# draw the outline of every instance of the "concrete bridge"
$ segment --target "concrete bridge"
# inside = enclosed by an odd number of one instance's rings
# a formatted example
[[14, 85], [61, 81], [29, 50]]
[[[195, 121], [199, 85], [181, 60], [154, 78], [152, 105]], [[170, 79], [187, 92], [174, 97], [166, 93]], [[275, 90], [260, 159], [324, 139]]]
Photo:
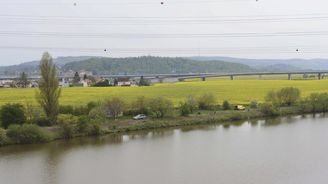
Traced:
[[[230, 77], [231, 80], [234, 80], [235, 77], [240, 76], [259, 76], [259, 80], [262, 76], [267, 75], [286, 75], [288, 78], [288, 80], [292, 80], [292, 75], [299, 74], [312, 74], [316, 75], [319, 80], [322, 79], [325, 74], [328, 74], [328, 71], [322, 71], [324, 70], [320, 71], [307, 71], [285, 72], [255, 72], [233, 73], [198, 73], [176, 74], [148, 74], [140, 75], [142, 74], [130, 75], [97, 75], [97, 77], [108, 78], [118, 78], [122, 77], [135, 78], [139, 78], [143, 77], [147, 79], [159, 79], [159, 80], [171, 78], [175, 78], [179, 80], [179, 81], [183, 81], [189, 79], [196, 79], [198, 78], [203, 80], [204, 82], [207, 78], [226, 77]], [[19, 78], [17, 77], [0, 77], [0, 80], [13, 80]], [[30, 80], [39, 80], [41, 76], [34, 76], [27, 78]], [[59, 76], [59, 78], [64, 78], [69, 79], [73, 78], [73, 76], [69, 77], [65, 76]]]
[[263, 75], [287, 75], [288, 79], [288, 80], [292, 80], [292, 75], [299, 74], [313, 74], [317, 76], [318, 80], [321, 80], [325, 74], [328, 74], [328, 71], [298, 71], [294, 72], [255, 72], [237, 73], [231, 73], [213, 74], [197, 75], [191, 76], [179, 77], [179, 80], [182, 81], [189, 79], [195, 79], [199, 78], [203, 80], [204, 82], [206, 79], [207, 78], [226, 77], [230, 77], [231, 80], [234, 80], [235, 77], [240, 76], [259, 76], [259, 78], [260, 80]]

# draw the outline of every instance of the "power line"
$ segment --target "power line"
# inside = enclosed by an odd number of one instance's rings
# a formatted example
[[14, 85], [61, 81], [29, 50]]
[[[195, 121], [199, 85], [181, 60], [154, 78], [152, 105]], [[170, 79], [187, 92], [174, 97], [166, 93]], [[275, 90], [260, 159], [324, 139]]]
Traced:
[[79, 52], [89, 52], [115, 54], [135, 54], [146, 53], [159, 54], [163, 53], [174, 54], [194, 54], [198, 52], [209, 54], [235, 53], [241, 53], [245, 52], [250, 53], [293, 53], [327, 53], [327, 49], [323, 50], [321, 46], [303, 46], [296, 52], [295, 48], [299, 48], [295, 46], [279, 47], [244, 47], [222, 48], [86, 48], [80, 47], [82, 48], [74, 47], [48, 47], [14, 46], [6, 46], [2, 45], [4, 46], [0, 46], [0, 49], [19, 50], [33, 50], [42, 51], [46, 50], [53, 51]]
[[202, 24], [225, 23], [252, 23], [265, 22], [263, 23], [270, 22], [278, 22], [303, 21], [328, 21], [328, 16], [321, 16], [319, 17], [293, 17], [271, 18], [254, 18], [232, 19], [208, 18], [181, 18], [177, 19], [163, 18], [159, 19], [151, 18], [141, 18], [139, 19], [135, 18], [127, 19], [129, 18], [109, 19], [91, 19], [93, 18], [85, 19], [51, 19], [37, 18], [39, 19], [33, 18], [29, 19], [15, 18], [5, 18], [2, 22], [12, 23], [31, 24], [46, 24], [67, 25], [73, 25], [71, 24], [77, 25], [81, 24], [86, 25], [84, 24], [91, 25], [102, 25], [102, 26], [107, 24], [112, 25], [133, 25], [138, 24], [136, 25], [143, 24], [141, 25], [148, 24], [156, 25], [173, 24]]
[[195, 33], [191, 34], [187, 33], [185, 34], [181, 33], [171, 34], [148, 33], [150, 34], [142, 33], [76, 33], [54, 32], [28, 32], [6, 31], [0, 31], [0, 36], [7, 36], [42, 37], [56, 37], [79, 38], [118, 38], [122, 39], [127, 38], [131, 39], [132, 38], [136, 39], [153, 38], [235, 38], [258, 37], [284, 37], [307, 36], [328, 36], [328, 31], [319, 31], [297, 32], [260, 32], [238, 33]]
[[0, 2], [0, 5], [15, 6], [50, 6], [59, 5], [59, 6], [63, 5], [80, 6], [88, 6], [93, 5], [97, 6], [110, 5], [125, 5], [123, 6], [130, 5], [153, 5], [164, 6], [178, 4], [188, 5], [189, 4], [211, 4], [232, 3], [244, 3], [257, 2], [254, 0], [203, 0], [199, 1], [195, 0], [186, 1], [180, 0], [176, 0], [174, 1], [117, 1], [113, 2], [107, 1], [77, 1], [70, 3], [72, 2], [53, 2], [35, 1], [30, 2], [22, 1]]

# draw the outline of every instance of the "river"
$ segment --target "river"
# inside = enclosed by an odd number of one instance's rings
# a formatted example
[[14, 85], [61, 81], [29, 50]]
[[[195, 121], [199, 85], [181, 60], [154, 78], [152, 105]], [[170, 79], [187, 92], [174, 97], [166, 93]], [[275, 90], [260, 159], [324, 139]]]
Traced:
[[56, 141], [51, 143], [38, 145], [20, 145], [0, 148], [0, 184], [90, 184], [94, 183], [129, 184], [253, 184], [306, 184], [310, 183], [323, 184], [328, 183], [328, 117], [319, 114], [314, 117], [310, 115], [304, 116], [296, 116], [265, 120], [256, 120], [249, 122], [238, 122], [228, 127], [213, 125], [139, 132], [127, 135], [110, 135], [98, 137], [80, 138], [68, 141]]

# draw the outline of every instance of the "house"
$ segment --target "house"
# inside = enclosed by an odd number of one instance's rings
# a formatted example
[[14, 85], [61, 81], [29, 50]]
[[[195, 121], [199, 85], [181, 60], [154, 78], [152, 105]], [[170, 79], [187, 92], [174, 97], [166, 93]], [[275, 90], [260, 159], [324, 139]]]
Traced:
[[67, 78], [61, 78], [59, 82], [59, 86], [62, 87], [69, 87], [70, 86], [69, 79]]
[[116, 79], [116, 85], [119, 86], [131, 86], [132, 84], [132, 83], [128, 77], [120, 77]]

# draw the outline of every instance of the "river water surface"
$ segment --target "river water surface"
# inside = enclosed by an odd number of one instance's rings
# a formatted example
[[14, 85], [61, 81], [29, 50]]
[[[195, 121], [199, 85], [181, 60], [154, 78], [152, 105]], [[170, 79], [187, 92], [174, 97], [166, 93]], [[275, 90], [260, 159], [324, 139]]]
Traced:
[[328, 184], [328, 118], [318, 114], [316, 117], [310, 116], [297, 116], [264, 121], [264, 120], [240, 123], [236, 123], [230, 127], [214, 126], [187, 127], [176, 129], [167, 129], [123, 135], [83, 138], [76, 139], [69, 141], [58, 141], [47, 144], [37, 145], [12, 146], [0, 148], [0, 184], [93, 184], [100, 183], [123, 184], [268, 184]]

